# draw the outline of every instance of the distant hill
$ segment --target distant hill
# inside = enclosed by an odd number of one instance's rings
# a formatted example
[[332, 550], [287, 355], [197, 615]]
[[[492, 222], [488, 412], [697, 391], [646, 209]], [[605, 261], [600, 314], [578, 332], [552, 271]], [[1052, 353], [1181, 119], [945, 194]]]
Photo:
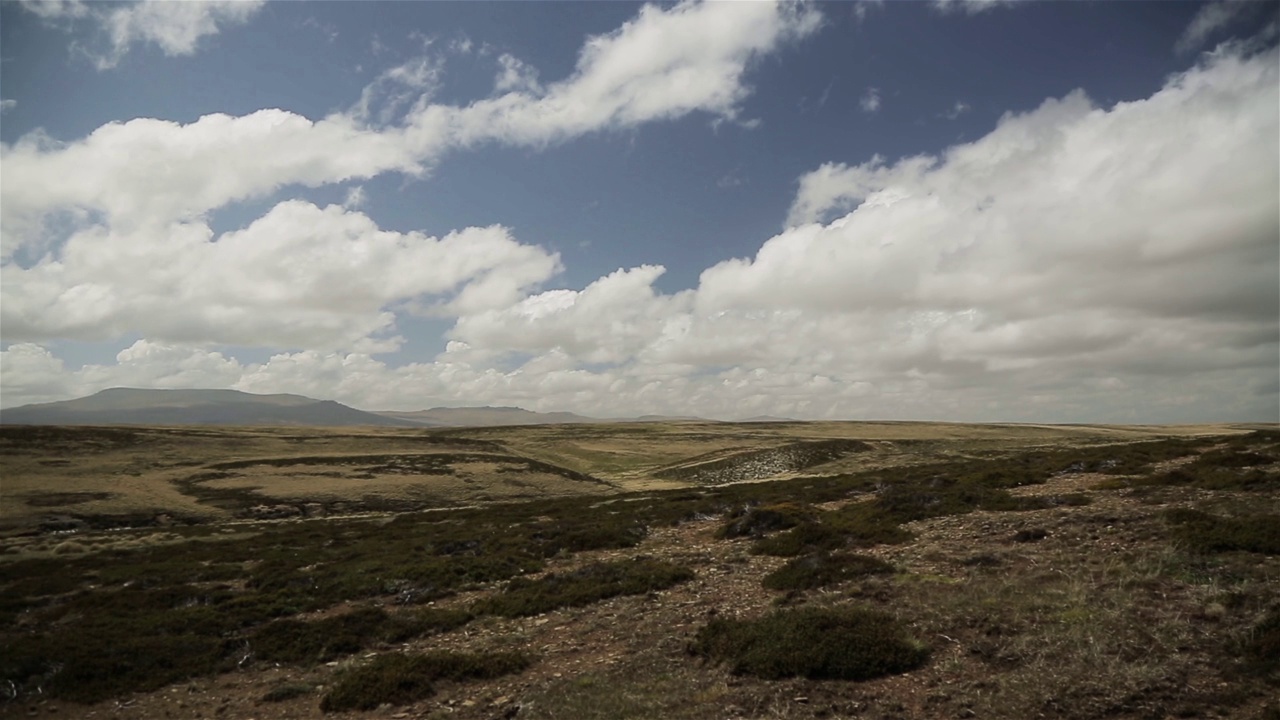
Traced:
[[470, 427], [516, 425], [584, 423], [604, 422], [599, 419], [566, 412], [541, 413], [514, 407], [492, 407], [486, 406], [449, 408], [439, 407], [426, 410], [406, 412], [388, 411], [380, 411], [375, 414], [388, 418], [432, 426]]
[[293, 394], [260, 395], [230, 390], [180, 390], [111, 388], [87, 397], [66, 401], [21, 406], [0, 411], [0, 423], [36, 425], [254, 425], [277, 426], [413, 426], [417, 423], [361, 411], [333, 401], [324, 401]]
[[798, 422], [791, 418], [782, 417], [767, 415], [759, 415], [739, 420], [736, 422], [749, 423], [760, 423], [783, 422]]

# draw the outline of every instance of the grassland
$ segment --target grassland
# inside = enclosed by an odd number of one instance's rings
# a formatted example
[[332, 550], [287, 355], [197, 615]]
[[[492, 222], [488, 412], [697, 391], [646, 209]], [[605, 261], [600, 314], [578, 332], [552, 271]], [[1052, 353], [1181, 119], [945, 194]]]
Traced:
[[664, 423], [434, 430], [0, 428], [0, 716], [100, 717], [362, 717], [373, 711], [398, 717], [517, 718], [1104, 717], [1277, 717], [1280, 676], [1280, 431], [1274, 427], [971, 426], [915, 423]]

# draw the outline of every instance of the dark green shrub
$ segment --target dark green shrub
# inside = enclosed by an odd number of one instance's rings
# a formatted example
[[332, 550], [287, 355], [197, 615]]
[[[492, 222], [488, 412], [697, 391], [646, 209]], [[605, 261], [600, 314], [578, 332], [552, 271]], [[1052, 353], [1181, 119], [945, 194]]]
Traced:
[[1280, 611], [1273, 610], [1256, 626], [1251, 631], [1242, 645], [1241, 654], [1245, 670], [1252, 673], [1268, 674], [1280, 671]]
[[772, 532], [792, 528], [815, 517], [816, 513], [812, 508], [791, 503], [778, 503], [756, 507], [741, 509], [731, 513], [716, 536], [727, 539], [746, 537], [760, 538]]
[[128, 692], [149, 692], [175, 682], [228, 669], [227, 655], [233, 648], [225, 641], [201, 636], [158, 634], [153, 631], [100, 628], [96, 637], [81, 637], [74, 633], [56, 631], [40, 637], [25, 636], [8, 642], [0, 658], [0, 678], [11, 681], [14, 692], [39, 694], [80, 703], [94, 703]]
[[428, 610], [391, 615], [378, 608], [367, 608], [315, 621], [279, 620], [265, 625], [251, 636], [249, 643], [255, 658], [266, 661], [313, 664], [355, 653], [377, 642], [401, 642], [428, 634], [447, 631], [469, 622], [472, 616], [465, 611]]
[[849, 540], [846, 535], [830, 525], [813, 522], [805, 522], [790, 530], [758, 540], [751, 548], [751, 553], [781, 557], [792, 557], [812, 552], [841, 549]]
[[1013, 537], [1013, 541], [1021, 543], [1036, 542], [1045, 538], [1048, 536], [1048, 531], [1043, 528], [1028, 528], [1017, 531]]
[[371, 710], [383, 704], [403, 705], [429, 697], [435, 693], [435, 682], [442, 680], [461, 681], [490, 679], [523, 671], [532, 664], [532, 659], [522, 653], [479, 653], [434, 652], [423, 654], [395, 654], [378, 656], [369, 664], [341, 673], [330, 690], [321, 701], [321, 710], [327, 712], [351, 710]]
[[866, 680], [910, 671], [919, 667], [927, 660], [928, 650], [907, 637], [904, 628], [891, 617], [874, 611], [857, 608], [802, 608], [794, 610], [781, 610], [755, 620], [715, 620], [700, 630], [690, 648], [692, 654], [728, 663], [735, 674], [747, 674], [769, 679], [800, 676], [812, 679]]
[[1256, 515], [1234, 518], [1220, 517], [1196, 510], [1178, 509], [1166, 512], [1166, 518], [1171, 526], [1171, 533], [1176, 542], [1194, 552], [1208, 553], [1234, 551], [1244, 551], [1271, 555], [1280, 554], [1280, 516], [1270, 515]]
[[1276, 459], [1271, 456], [1236, 448], [1227, 448], [1207, 452], [1202, 454], [1193, 462], [1191, 466], [1206, 468], [1238, 468], [1262, 466], [1274, 463]]
[[553, 574], [534, 580], [514, 578], [501, 593], [476, 603], [472, 608], [475, 613], [515, 617], [538, 615], [561, 607], [582, 606], [615, 596], [639, 594], [664, 589], [693, 578], [695, 574], [689, 568], [651, 559], [636, 558], [631, 560], [590, 564], [569, 573], [559, 575]]
[[869, 575], [894, 573], [894, 567], [880, 559], [865, 555], [816, 553], [795, 559], [765, 577], [762, 584], [766, 588], [776, 590], [803, 590], [827, 586]]

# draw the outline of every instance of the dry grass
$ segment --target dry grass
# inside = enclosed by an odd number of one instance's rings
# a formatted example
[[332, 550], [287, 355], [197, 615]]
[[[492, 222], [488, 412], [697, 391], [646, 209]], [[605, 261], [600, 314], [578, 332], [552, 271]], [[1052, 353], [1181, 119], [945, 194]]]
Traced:
[[[857, 423], [845, 422], [741, 424], [680, 422], [603, 425], [452, 429], [448, 430], [289, 428], [130, 428], [109, 436], [98, 430], [57, 430], [35, 436], [18, 426], [0, 427], [0, 472], [4, 478], [0, 508], [0, 535], [32, 528], [56, 529], [70, 518], [99, 518], [107, 526], [220, 521], [243, 516], [247, 506], [341, 497], [343, 504], [326, 512], [375, 511], [469, 504], [571, 494], [674, 489], [691, 486], [689, 481], [654, 476], [661, 469], [803, 441], [849, 438], [872, 442], [873, 451], [854, 453], [803, 472], [818, 475], [1003, 454], [1029, 448], [1085, 446], [1174, 435], [1187, 436], [1237, 431], [1230, 426], [1130, 427], [1006, 425], [979, 426], [941, 423]], [[447, 473], [408, 473], [391, 470], [363, 471], [357, 466], [253, 464], [256, 459], [277, 461], [294, 457], [458, 454], [493, 453], [511, 455], [509, 462], [458, 460]], [[525, 459], [547, 463], [563, 470], [515, 469]], [[614, 488], [565, 476], [565, 472], [584, 473], [614, 484]], [[793, 471], [779, 471], [774, 478], [793, 477]]]

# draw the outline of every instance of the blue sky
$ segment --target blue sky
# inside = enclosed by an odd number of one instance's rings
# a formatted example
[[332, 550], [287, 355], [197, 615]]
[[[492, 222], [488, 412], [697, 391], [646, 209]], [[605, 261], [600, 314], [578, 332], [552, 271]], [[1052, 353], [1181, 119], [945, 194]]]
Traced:
[[2, 406], [69, 398], [112, 386], [229, 387], [254, 392], [296, 392], [377, 410], [494, 403], [615, 417], [648, 414], [1092, 422], [1280, 420], [1280, 170], [1275, 3], [967, 1], [802, 4], [460, 3], [406, 2], [0, 3], [0, 228], [4, 243], [0, 313]]

